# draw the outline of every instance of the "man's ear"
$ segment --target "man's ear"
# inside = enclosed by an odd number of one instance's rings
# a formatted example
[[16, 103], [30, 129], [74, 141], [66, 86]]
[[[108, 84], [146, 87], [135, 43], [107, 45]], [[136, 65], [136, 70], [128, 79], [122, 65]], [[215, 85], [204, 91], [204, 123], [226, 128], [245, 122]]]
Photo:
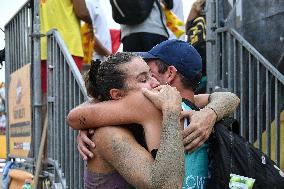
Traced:
[[123, 95], [124, 94], [120, 91], [122, 90], [116, 89], [111, 89], [109, 93], [110, 93], [110, 95], [111, 99], [116, 100], [120, 99]]
[[168, 78], [167, 79], [169, 84], [174, 80], [177, 74], [177, 69], [173, 66], [169, 66], [167, 71], [168, 73]]

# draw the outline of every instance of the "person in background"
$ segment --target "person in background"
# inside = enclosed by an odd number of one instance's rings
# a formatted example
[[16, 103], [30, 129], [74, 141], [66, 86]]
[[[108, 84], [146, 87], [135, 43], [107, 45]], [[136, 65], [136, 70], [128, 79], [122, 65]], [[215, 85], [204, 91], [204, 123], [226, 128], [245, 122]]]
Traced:
[[197, 17], [202, 16], [200, 15], [205, 15], [201, 12], [204, 11], [204, 8], [206, 0], [196, 0], [193, 4], [190, 11], [186, 21], [186, 23], [190, 23], [189, 22]]
[[0, 94], [5, 100], [5, 83], [4, 82], [0, 82]]
[[196, 94], [203, 93], [207, 92], [206, 91], [207, 82], [206, 63], [206, 25], [205, 10], [204, 12], [206, 0], [196, 0], [193, 4], [187, 19], [186, 24], [186, 33], [188, 37], [187, 40], [192, 46], [194, 46], [200, 55], [202, 59], [202, 76], [200, 84], [198, 88], [197, 89]]
[[[84, 55], [83, 48], [82, 37], [80, 27], [81, 29], [81, 21], [83, 21], [91, 25], [92, 25], [92, 20], [88, 10], [86, 4], [85, 0], [63, 0], [59, 1], [55, 0], [40, 0], [40, 11], [41, 33], [46, 34], [49, 30], [54, 28], [58, 30], [63, 39], [79, 70], [82, 71], [83, 67], [83, 59]], [[47, 72], [46, 67], [46, 60], [47, 56], [46, 47], [46, 37], [41, 37], [41, 63], [42, 85], [42, 89], [43, 93], [46, 93], [47, 85], [47, 80], [46, 76]], [[95, 51], [104, 55], [109, 55], [110, 53], [102, 44], [99, 39], [95, 35]]]
[[5, 97], [5, 86], [4, 82], [1, 82], [0, 85], [0, 134], [5, 134], [6, 128], [6, 114]]
[[5, 60], [5, 48], [1, 50], [0, 51], [0, 69], [4, 68], [3, 67], [3, 63]]
[[111, 38], [109, 29], [108, 28], [106, 16], [102, 7], [101, 4], [100, 0], [84, 0], [86, 1], [86, 5], [89, 12], [92, 23], [93, 28], [95, 37], [94, 51], [93, 60], [100, 59], [98, 60], [103, 60], [108, 56], [111, 54], [112, 50]]
[[[39, 12], [40, 14], [40, 28], [41, 34], [47, 35], [45, 34], [52, 29], [56, 29], [60, 34], [79, 71], [82, 71], [83, 67], [83, 58], [84, 56], [82, 39], [81, 34], [81, 25], [80, 20], [91, 23], [89, 13], [86, 7], [85, 0], [40, 0]], [[41, 55], [41, 81], [42, 103], [41, 113], [43, 117], [47, 116], [47, 36], [40, 37]], [[45, 148], [43, 157], [46, 157], [47, 152]], [[43, 125], [44, 118], [42, 119], [42, 127]]]
[[160, 43], [163, 41], [167, 40], [169, 36], [167, 30], [165, 21], [165, 17], [158, 2], [155, 1], [152, 9], [149, 16], [146, 19], [146, 20], [139, 24], [135, 25], [125, 25], [121, 24], [121, 37], [123, 45], [123, 51], [130, 52], [142, 52], [150, 50], [151, 48]]
[[[91, 23], [91, 20], [87, 9], [85, 4], [85, 0], [40, 0], [40, 13], [41, 33], [46, 34], [49, 30], [54, 28], [58, 30], [63, 39], [79, 70], [81, 71], [83, 66], [83, 51], [81, 35], [80, 30], [80, 20]], [[46, 61], [47, 57], [46, 42], [46, 37], [41, 37], [41, 58], [42, 92], [46, 94], [47, 86], [47, 78]]]
[[6, 125], [6, 121], [5, 106], [5, 101], [4, 97], [0, 94], [0, 133], [1, 135], [5, 135]]

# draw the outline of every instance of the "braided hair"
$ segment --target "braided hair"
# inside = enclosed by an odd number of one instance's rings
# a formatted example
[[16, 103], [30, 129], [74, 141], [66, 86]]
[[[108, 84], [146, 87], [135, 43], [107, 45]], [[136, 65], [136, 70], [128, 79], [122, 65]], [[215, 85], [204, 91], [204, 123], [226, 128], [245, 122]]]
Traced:
[[[111, 98], [109, 91], [114, 88], [119, 89], [127, 89], [125, 82], [127, 78], [127, 74], [121, 65], [128, 63], [134, 58], [139, 56], [132, 53], [126, 52], [120, 52], [109, 56], [106, 60], [102, 62], [98, 61], [92, 61], [91, 66], [89, 70], [85, 76], [85, 83], [88, 95], [99, 100], [99, 101], [103, 101], [110, 100]], [[135, 124], [127, 127], [133, 134], [138, 143], [147, 149], [146, 141], [145, 141], [143, 128], [139, 125]]]
[[110, 100], [111, 98], [109, 91], [114, 88], [119, 89], [126, 89], [127, 87], [125, 83], [127, 77], [127, 73], [121, 68], [121, 65], [128, 63], [134, 58], [139, 56], [132, 53], [126, 52], [120, 52], [109, 56], [105, 61], [101, 62], [97, 60], [91, 62], [91, 66], [84, 79], [88, 95], [98, 100], [103, 101]]

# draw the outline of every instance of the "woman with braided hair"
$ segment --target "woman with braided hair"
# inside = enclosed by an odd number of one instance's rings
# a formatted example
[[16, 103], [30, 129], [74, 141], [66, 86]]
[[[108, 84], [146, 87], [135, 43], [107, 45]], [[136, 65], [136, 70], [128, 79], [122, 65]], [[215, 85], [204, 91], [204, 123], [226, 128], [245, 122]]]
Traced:
[[[128, 107], [127, 114], [133, 119], [129, 122], [138, 124], [134, 124], [121, 126], [105, 126], [96, 129], [93, 138], [97, 146], [93, 152], [96, 154], [93, 159], [88, 161], [84, 181], [86, 189], [97, 188], [121, 188], [125, 189], [130, 188], [181, 188], [183, 175], [183, 157], [184, 155], [181, 132], [179, 121], [181, 97], [175, 88], [168, 86], [161, 86], [152, 91], [146, 90], [156, 88], [160, 84], [150, 74], [150, 70], [146, 63], [139, 57], [130, 53], [118, 53], [109, 57], [103, 63], [93, 62], [90, 69], [85, 78], [85, 81], [88, 94], [93, 98], [107, 105], [104, 101], [112, 101], [113, 104], [123, 102]], [[124, 123], [123, 117], [118, 117], [114, 110], [110, 113], [115, 120], [120, 124]], [[137, 111], [143, 112], [144, 116], [143, 120], [137, 115]], [[153, 103], [152, 103], [141, 93], [143, 92]], [[106, 119], [104, 126], [108, 124]], [[154, 156], [152, 156], [151, 151], [153, 152]]]

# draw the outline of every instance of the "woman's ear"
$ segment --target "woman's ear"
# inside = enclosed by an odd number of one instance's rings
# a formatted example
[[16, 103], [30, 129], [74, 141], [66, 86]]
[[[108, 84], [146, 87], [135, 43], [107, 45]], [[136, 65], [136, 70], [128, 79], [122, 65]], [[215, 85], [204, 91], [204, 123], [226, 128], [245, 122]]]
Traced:
[[123, 94], [121, 90], [117, 89], [111, 89], [109, 93], [110, 93], [110, 96], [112, 100], [117, 100], [121, 98], [122, 96], [123, 98]]

